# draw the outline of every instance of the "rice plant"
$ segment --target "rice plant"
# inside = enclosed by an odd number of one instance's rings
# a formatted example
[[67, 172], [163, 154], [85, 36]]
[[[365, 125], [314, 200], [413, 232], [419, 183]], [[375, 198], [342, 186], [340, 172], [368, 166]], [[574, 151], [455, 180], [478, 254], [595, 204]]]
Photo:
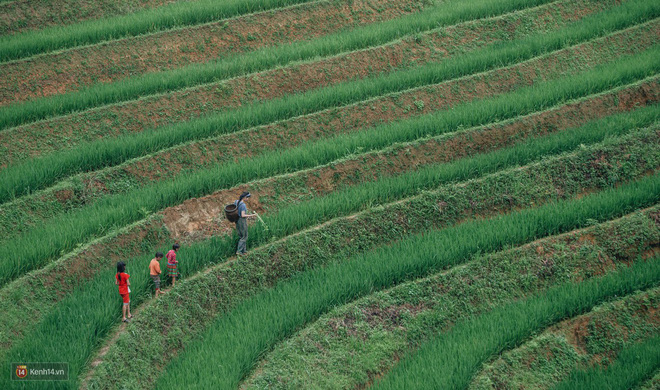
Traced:
[[[554, 288], [543, 294], [498, 308], [476, 319], [457, 324], [450, 332], [440, 335], [422, 346], [411, 356], [403, 360], [381, 380], [373, 384], [376, 389], [399, 389], [403, 388], [436, 389], [465, 388], [474, 374], [486, 360], [504, 350], [519, 344], [535, 332], [561, 320], [581, 314], [606, 299], [632, 293], [636, 290], [657, 286], [660, 282], [660, 258], [656, 257], [645, 262], [641, 261], [630, 267], [603, 277], [582, 282]], [[633, 371], [638, 378], [652, 372], [658, 360], [657, 347], [655, 353], [648, 353], [649, 348], [633, 350], [636, 352], [644, 352], [646, 357], [653, 358]], [[590, 379], [600, 379], [599, 384], [607, 384], [601, 380], [613, 379], [593, 375]], [[625, 376], [617, 378], [616, 382], [623, 385], [626, 380]], [[615, 365], [614, 370], [621, 369]], [[579, 386], [567, 388], [584, 388]]]

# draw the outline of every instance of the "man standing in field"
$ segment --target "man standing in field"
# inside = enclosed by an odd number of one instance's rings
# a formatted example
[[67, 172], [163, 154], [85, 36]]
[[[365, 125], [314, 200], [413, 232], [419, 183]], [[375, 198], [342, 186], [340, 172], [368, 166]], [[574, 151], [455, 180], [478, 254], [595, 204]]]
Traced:
[[160, 290], [160, 277], [161, 271], [159, 262], [163, 257], [163, 252], [157, 252], [155, 256], [151, 261], [149, 265], [150, 275], [154, 284], [156, 297], [160, 295], [165, 293]]
[[247, 245], [248, 233], [247, 218], [252, 218], [256, 215], [248, 215], [247, 212], [246, 200], [251, 197], [251, 194], [246, 191], [241, 194], [239, 198], [235, 203], [237, 207], [238, 216], [238, 220], [236, 222], [236, 226], [239, 237], [236, 254], [239, 256], [245, 255], [247, 252]]

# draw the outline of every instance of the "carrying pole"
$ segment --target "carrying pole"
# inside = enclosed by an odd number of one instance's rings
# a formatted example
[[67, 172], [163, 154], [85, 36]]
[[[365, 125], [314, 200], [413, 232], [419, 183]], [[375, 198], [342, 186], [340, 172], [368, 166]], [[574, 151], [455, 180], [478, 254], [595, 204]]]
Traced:
[[256, 215], [259, 220], [263, 225], [265, 229], [265, 230], [269, 230], [268, 226], [266, 224], [263, 220], [259, 215], [258, 213], [254, 212], [255, 216]]

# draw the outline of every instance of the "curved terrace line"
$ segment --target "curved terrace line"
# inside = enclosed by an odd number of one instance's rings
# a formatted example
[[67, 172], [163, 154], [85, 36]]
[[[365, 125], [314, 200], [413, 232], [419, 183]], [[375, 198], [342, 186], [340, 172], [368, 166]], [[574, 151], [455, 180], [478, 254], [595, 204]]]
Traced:
[[[369, 295], [334, 309], [280, 343], [263, 358], [261, 362], [241, 385], [240, 389], [259, 388], [266, 385], [281, 387], [299, 387], [301, 383], [322, 388], [326, 377], [330, 383], [344, 383], [348, 387], [368, 387], [371, 380], [384, 374], [394, 362], [406, 356], [418, 341], [440, 332], [445, 332], [459, 319], [475, 316], [491, 308], [536, 292], [553, 281], [564, 280], [564, 275], [575, 281], [589, 274], [608, 272], [626, 263], [643, 250], [658, 243], [648, 236], [657, 238], [660, 231], [652, 221], [652, 214], [658, 212], [658, 205], [648, 209], [591, 227], [540, 239], [531, 243], [493, 255], [488, 255], [427, 278], [407, 283]], [[637, 223], [644, 225], [624, 237], [639, 242], [642, 249], [636, 248], [626, 255], [611, 250], [611, 244], [625, 238], [615, 235], [619, 229], [629, 229], [628, 224], [637, 227]], [[366, 344], [375, 343], [381, 347], [352, 349], [357, 367], [342, 367], [343, 350], [351, 348], [352, 340], [361, 339]], [[424, 329], [419, 329], [425, 318], [433, 318]], [[308, 347], [320, 343], [318, 349]]]

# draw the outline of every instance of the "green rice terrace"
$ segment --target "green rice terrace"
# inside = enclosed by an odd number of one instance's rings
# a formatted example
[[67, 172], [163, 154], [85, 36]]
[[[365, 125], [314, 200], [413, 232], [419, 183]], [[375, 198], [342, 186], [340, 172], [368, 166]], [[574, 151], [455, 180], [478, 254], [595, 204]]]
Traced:
[[0, 0], [0, 339], [1, 389], [660, 389], [660, 0]]

